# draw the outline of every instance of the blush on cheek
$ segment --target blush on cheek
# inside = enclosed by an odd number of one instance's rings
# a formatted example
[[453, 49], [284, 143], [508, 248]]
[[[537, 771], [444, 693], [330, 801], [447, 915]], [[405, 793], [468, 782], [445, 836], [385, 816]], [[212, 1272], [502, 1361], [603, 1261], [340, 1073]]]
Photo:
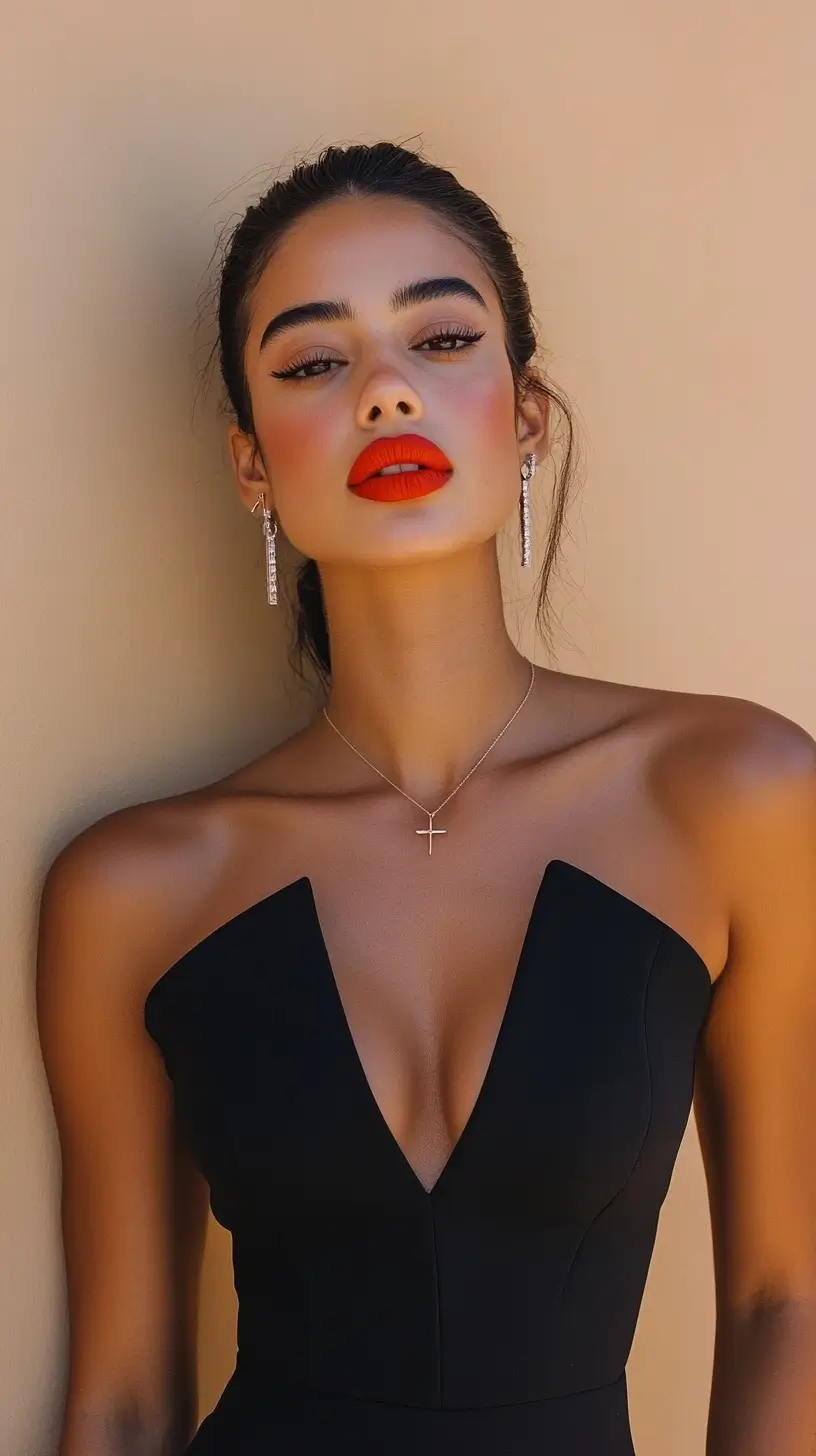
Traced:
[[508, 432], [511, 443], [515, 435], [515, 405], [512, 380], [493, 378], [476, 381], [462, 399], [457, 412], [472, 438], [480, 437], [486, 440], [488, 447], [501, 449], [503, 444], [508, 443]]
[[332, 534], [332, 512], [343, 499], [343, 489], [350, 464], [347, 421], [335, 411], [324, 409], [293, 409], [268, 415], [264, 422], [264, 449], [269, 468], [271, 485], [284, 532], [294, 545], [306, 555], [325, 554], [324, 527]]
[[309, 472], [321, 454], [319, 432], [314, 420], [309, 421], [289, 416], [276, 419], [267, 426], [269, 446], [266, 452], [271, 471], [285, 478]]

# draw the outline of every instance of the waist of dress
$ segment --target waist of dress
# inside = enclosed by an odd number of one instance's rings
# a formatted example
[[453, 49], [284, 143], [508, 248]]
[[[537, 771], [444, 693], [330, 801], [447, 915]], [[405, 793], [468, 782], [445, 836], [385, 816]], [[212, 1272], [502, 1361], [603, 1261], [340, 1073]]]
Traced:
[[415, 1456], [418, 1451], [424, 1456], [635, 1456], [630, 1427], [625, 1371], [609, 1384], [538, 1400], [467, 1408], [435, 1408], [372, 1401], [335, 1392], [315, 1391], [278, 1385], [269, 1373], [239, 1363], [214, 1411], [205, 1419], [189, 1450], [190, 1456], [254, 1453], [266, 1439], [279, 1456], [378, 1456]]

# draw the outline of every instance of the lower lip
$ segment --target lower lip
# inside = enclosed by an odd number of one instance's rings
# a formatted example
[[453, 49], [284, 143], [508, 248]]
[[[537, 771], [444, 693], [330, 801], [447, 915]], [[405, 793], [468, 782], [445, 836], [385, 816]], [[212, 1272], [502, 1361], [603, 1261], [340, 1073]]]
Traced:
[[454, 471], [423, 468], [416, 471], [408, 471], [371, 477], [357, 485], [349, 487], [355, 495], [373, 500], [388, 502], [397, 502], [426, 495], [437, 490], [446, 484]]

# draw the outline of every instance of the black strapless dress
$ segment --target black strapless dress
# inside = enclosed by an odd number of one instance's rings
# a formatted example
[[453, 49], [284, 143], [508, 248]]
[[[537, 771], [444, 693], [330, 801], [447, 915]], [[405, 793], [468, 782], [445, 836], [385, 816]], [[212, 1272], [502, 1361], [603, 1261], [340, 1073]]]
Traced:
[[169, 968], [146, 996], [145, 1021], [172, 1079], [179, 1125], [208, 1184], [213, 1215], [232, 1235], [235, 1285], [239, 1303], [237, 1365], [215, 1409], [203, 1420], [187, 1451], [208, 1456], [633, 1456], [625, 1372], [664, 1198], [691, 1109], [696, 1045], [713, 989], [703, 958], [677, 931], [588, 872], [554, 858], [543, 873], [491, 1061], [470, 1119], [431, 1192], [422, 1185], [390, 1131], [370, 1090], [346, 1020], [307, 875], [291, 882], [219, 926]]

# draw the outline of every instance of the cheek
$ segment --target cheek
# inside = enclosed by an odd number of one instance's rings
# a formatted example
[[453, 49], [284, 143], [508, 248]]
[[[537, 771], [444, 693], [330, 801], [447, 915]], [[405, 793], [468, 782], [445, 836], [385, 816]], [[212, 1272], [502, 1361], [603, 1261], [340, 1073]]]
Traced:
[[499, 523], [505, 520], [517, 497], [519, 486], [515, 395], [511, 378], [493, 376], [474, 381], [474, 387], [462, 401], [462, 411], [458, 413], [457, 426], [464, 434], [462, 458], [468, 460], [471, 472], [468, 488], [468, 503], [473, 515], [473, 528], [482, 536], [497, 529]]
[[461, 402], [460, 421], [471, 440], [481, 440], [486, 452], [492, 456], [512, 453], [515, 448], [515, 400], [512, 381], [493, 377], [475, 381], [472, 389], [467, 391]]
[[348, 426], [330, 409], [299, 406], [268, 411], [263, 423], [263, 439], [275, 504], [285, 534], [295, 547], [309, 557], [326, 553], [325, 533], [330, 541], [337, 528], [333, 523], [334, 504], [342, 498], [336, 486], [344, 479], [344, 464], [349, 445], [343, 445], [343, 429], [348, 434]]
[[331, 411], [323, 409], [282, 409], [269, 413], [264, 423], [265, 448], [271, 472], [283, 479], [319, 478], [324, 475], [338, 449], [338, 424]]

